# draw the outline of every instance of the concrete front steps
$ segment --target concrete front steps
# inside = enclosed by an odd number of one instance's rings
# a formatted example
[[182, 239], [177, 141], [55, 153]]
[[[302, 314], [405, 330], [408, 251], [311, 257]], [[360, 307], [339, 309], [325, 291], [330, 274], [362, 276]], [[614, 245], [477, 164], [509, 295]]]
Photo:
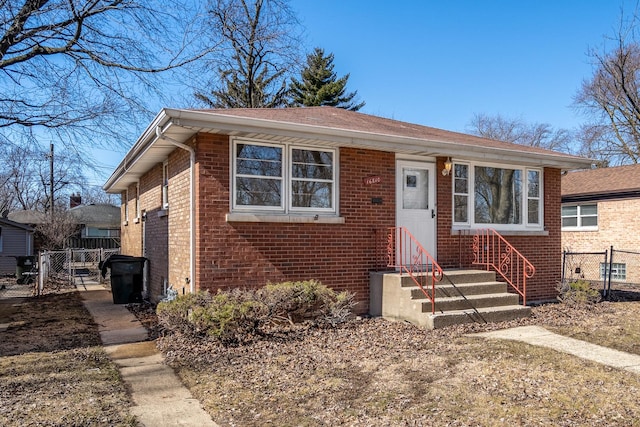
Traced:
[[429, 329], [440, 328], [457, 324], [477, 322], [484, 323], [505, 321], [530, 316], [531, 308], [519, 304], [519, 295], [507, 292], [508, 284], [496, 281], [495, 272], [479, 270], [447, 270], [442, 280], [436, 284], [435, 314], [432, 314], [431, 302], [408, 275], [391, 272], [373, 272], [370, 276], [370, 314], [396, 320], [404, 320]]

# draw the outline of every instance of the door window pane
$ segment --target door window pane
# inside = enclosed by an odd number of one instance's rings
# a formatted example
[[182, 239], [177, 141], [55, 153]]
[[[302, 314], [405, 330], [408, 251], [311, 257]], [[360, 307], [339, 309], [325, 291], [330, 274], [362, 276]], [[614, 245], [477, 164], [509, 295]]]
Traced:
[[428, 200], [429, 196], [428, 191], [428, 170], [421, 169], [403, 168], [404, 185], [402, 194], [403, 204], [403, 209], [428, 209]]

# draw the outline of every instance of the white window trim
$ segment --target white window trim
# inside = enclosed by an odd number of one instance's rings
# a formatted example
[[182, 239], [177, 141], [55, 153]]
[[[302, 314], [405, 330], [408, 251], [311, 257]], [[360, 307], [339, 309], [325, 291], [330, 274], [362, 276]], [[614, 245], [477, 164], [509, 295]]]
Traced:
[[[230, 157], [231, 161], [231, 184], [230, 201], [233, 212], [268, 212], [273, 213], [280, 212], [285, 213], [285, 204], [286, 180], [285, 175], [287, 174], [285, 165], [286, 163], [286, 151], [287, 147], [283, 144], [276, 142], [269, 142], [240, 138], [235, 138], [232, 140]], [[243, 144], [280, 148], [282, 151], [282, 168], [280, 177], [266, 177], [266, 179], [280, 180], [282, 195], [280, 202], [280, 206], [255, 206], [237, 205], [235, 196], [236, 188], [236, 151], [237, 144]]]
[[[266, 141], [244, 138], [233, 138], [230, 147], [230, 178], [231, 182], [230, 201], [232, 211], [227, 220], [238, 217], [237, 213], [251, 213], [271, 215], [270, 220], [274, 219], [273, 215], [285, 215], [289, 217], [315, 215], [332, 216], [337, 217], [339, 212], [338, 202], [339, 198], [339, 184], [338, 180], [339, 150], [333, 147]], [[245, 206], [236, 204], [236, 148], [237, 144], [246, 144], [282, 148], [282, 174], [280, 178], [282, 185], [282, 195], [279, 206]], [[297, 149], [329, 152], [333, 153], [332, 184], [332, 208], [309, 208], [292, 206], [292, 171], [293, 167], [292, 156], [293, 149]]]
[[135, 214], [134, 223], [139, 223], [140, 221], [141, 216], [140, 195], [140, 187], [139, 180], [136, 184], [136, 188], [135, 207]]
[[162, 165], [162, 177], [161, 196], [162, 198], [161, 203], [163, 211], [169, 209], [169, 198], [168, 194], [169, 188], [169, 177], [168, 164], [168, 160], [165, 160]]
[[128, 187], [125, 191], [124, 196], [124, 216], [123, 225], [126, 226], [128, 225], [129, 217], [129, 192]]
[[[457, 164], [462, 165], [466, 165], [468, 169], [467, 181], [468, 181], [467, 192], [467, 222], [455, 222], [453, 215], [455, 212], [455, 195], [461, 195], [464, 193], [455, 193], [454, 173], [451, 174], [452, 184], [451, 195], [452, 217], [452, 230], [458, 230], [492, 228], [498, 231], [544, 231], [544, 172], [542, 168], [535, 168], [523, 166], [478, 162], [460, 162], [454, 161], [453, 168]], [[475, 223], [475, 217], [474, 213], [475, 205], [475, 167], [477, 166], [504, 169], [521, 170], [523, 180], [521, 194], [521, 224], [507, 224]], [[528, 179], [529, 171], [535, 171], [539, 173], [539, 194], [536, 200], [539, 200], [539, 223], [528, 223], [528, 201], [533, 198], [528, 198], [528, 191], [529, 181]]]
[[[589, 203], [566, 203], [561, 206], [566, 207], [574, 206], [578, 209], [576, 214], [578, 225], [576, 226], [562, 226], [560, 231], [598, 231], [599, 227], [598, 225], [592, 226], [581, 226], [583, 216], [580, 213], [582, 206], [587, 206], [596, 205], [596, 215], [585, 215], [593, 218], [594, 216], [598, 219], [599, 215], [598, 210], [598, 203]], [[562, 208], [561, 209], [561, 224], [564, 217], [562, 214]]]

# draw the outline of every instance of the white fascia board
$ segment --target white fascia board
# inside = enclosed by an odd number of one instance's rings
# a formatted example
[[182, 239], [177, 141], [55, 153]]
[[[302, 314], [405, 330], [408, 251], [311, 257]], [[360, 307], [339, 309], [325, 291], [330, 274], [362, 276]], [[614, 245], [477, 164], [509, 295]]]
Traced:
[[589, 168], [594, 160], [559, 154], [533, 153], [520, 150], [478, 146], [447, 141], [442, 141], [341, 129], [313, 125], [289, 123], [270, 120], [251, 118], [189, 110], [166, 110], [175, 119], [171, 120], [175, 125], [200, 129], [215, 129], [223, 133], [245, 132], [250, 133], [264, 133], [281, 136], [314, 139], [333, 142], [340, 145], [384, 151], [410, 153], [419, 153], [423, 155], [442, 156], [507, 163], [554, 167], [562, 169], [578, 169]]
[[170, 119], [166, 109], [162, 109], [138, 139], [131, 149], [125, 155], [123, 159], [103, 186], [105, 192], [118, 193], [123, 190], [117, 186], [124, 176], [126, 176], [132, 166], [151, 148], [157, 137], [155, 131], [158, 126], [164, 126]]
[[120, 192], [123, 188], [121, 181], [130, 172], [130, 168], [156, 143], [156, 129], [159, 125], [164, 131], [173, 126], [192, 129], [194, 134], [199, 131], [214, 130], [218, 133], [233, 135], [240, 133], [261, 133], [292, 138], [302, 138], [332, 143], [337, 146], [345, 146], [399, 153], [433, 156], [445, 156], [457, 159], [489, 161], [511, 164], [544, 167], [554, 167], [565, 170], [589, 168], [593, 160], [570, 156], [525, 152], [520, 150], [478, 146], [447, 141], [441, 141], [334, 128], [324, 126], [293, 123], [223, 114], [219, 112], [214, 113], [203, 111], [176, 109], [162, 109], [129, 151], [103, 187], [106, 192]]

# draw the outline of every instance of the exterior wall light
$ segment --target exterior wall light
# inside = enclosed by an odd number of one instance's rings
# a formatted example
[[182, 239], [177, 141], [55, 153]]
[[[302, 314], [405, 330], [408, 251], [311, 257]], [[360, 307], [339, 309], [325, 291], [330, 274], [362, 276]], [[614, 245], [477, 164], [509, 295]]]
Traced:
[[448, 157], [444, 164], [444, 168], [442, 171], [442, 175], [444, 176], [446, 176], [450, 175], [452, 168], [452, 163], [450, 157]]

